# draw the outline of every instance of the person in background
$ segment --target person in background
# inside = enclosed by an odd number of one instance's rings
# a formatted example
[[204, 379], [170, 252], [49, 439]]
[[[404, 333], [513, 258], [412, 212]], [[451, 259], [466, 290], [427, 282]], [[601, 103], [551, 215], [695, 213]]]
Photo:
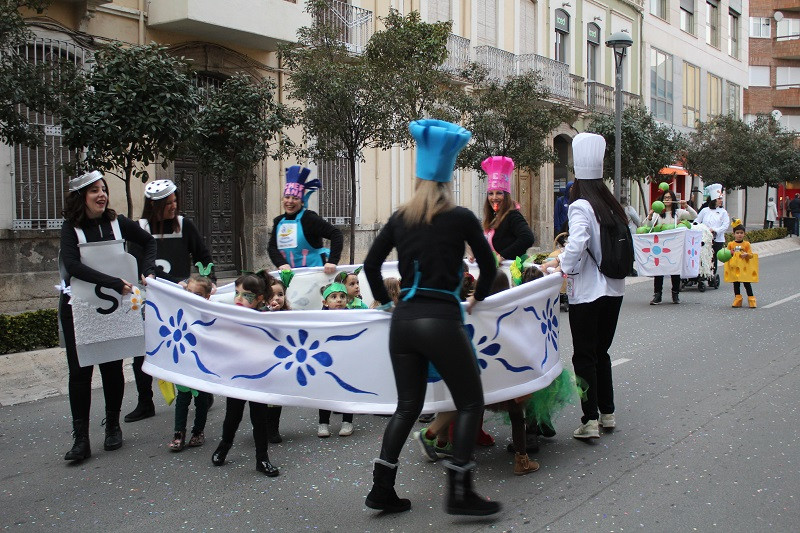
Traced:
[[769, 199], [766, 208], [766, 221], [765, 228], [773, 228], [778, 215], [777, 207], [773, 197], [769, 197]]
[[722, 207], [723, 199], [723, 190], [721, 184], [712, 184], [706, 188], [709, 198], [707, 206], [702, 209], [698, 214], [694, 223], [698, 224], [702, 223], [708, 226], [713, 236], [713, 241], [712, 245], [713, 253], [713, 270], [716, 275], [718, 265], [716, 253], [725, 246], [725, 232], [730, 225], [730, 217], [726, 210]]
[[792, 233], [796, 235], [800, 236], [800, 193], [795, 193], [794, 198], [790, 201], [788, 205], [788, 209], [791, 213], [794, 220], [793, 229]]
[[568, 213], [570, 191], [573, 184], [571, 180], [561, 190], [562, 194], [556, 201], [554, 212], [554, 235], [567, 231]]

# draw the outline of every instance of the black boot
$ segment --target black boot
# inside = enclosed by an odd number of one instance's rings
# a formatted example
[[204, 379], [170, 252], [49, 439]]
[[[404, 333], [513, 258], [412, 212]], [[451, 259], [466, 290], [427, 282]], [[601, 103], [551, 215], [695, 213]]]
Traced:
[[280, 473], [278, 468], [271, 464], [269, 457], [267, 452], [260, 452], [262, 453], [257, 453], [256, 470], [264, 474], [269, 477], [277, 477]]
[[653, 297], [650, 303], [650, 305], [656, 305], [661, 304], [662, 298], [662, 293], [660, 292], [655, 292]]
[[393, 464], [380, 459], [375, 459], [373, 473], [373, 486], [365, 501], [365, 505], [370, 508], [390, 513], [402, 512], [410, 509], [411, 505], [410, 500], [398, 498], [394, 488], [397, 471], [397, 463]]
[[679, 291], [672, 291], [672, 303], [674, 304], [678, 304], [680, 303], [679, 296]]
[[448, 514], [462, 515], [485, 516], [497, 513], [501, 510], [501, 503], [488, 501], [474, 492], [472, 484], [472, 473], [476, 465], [473, 461], [465, 465], [458, 465], [449, 460], [445, 465], [448, 476], [449, 486], [445, 509]]
[[129, 423], [138, 421], [155, 416], [155, 407], [152, 398], [148, 400], [139, 400], [135, 409], [124, 417], [124, 422]]
[[73, 427], [74, 443], [72, 448], [65, 455], [64, 459], [70, 461], [81, 461], [90, 457], [91, 455], [89, 436], [89, 427], [88, 420], [73, 420]]
[[227, 454], [232, 447], [232, 443], [221, 441], [214, 453], [212, 455], [212, 463], [216, 466], [220, 466], [224, 465], [226, 460]]
[[267, 436], [269, 443], [277, 444], [282, 442], [282, 438], [279, 432], [279, 425], [282, 408], [281, 406], [267, 406]]
[[123, 443], [122, 433], [119, 421], [120, 411], [106, 411], [104, 449], [107, 451], [112, 451], [120, 448]]

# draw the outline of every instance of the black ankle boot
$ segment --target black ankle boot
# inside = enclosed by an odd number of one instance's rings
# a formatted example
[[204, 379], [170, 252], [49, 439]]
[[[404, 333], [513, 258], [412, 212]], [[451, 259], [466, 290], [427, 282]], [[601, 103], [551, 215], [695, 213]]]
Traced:
[[679, 296], [679, 291], [672, 291], [672, 303], [674, 304], [678, 304], [680, 303]]
[[74, 443], [72, 448], [65, 455], [64, 459], [70, 461], [81, 461], [90, 457], [91, 455], [89, 436], [89, 427], [88, 420], [73, 420], [73, 427]]
[[650, 305], [656, 305], [661, 304], [662, 300], [662, 293], [660, 292], [655, 292], [653, 297], [650, 303]]
[[104, 449], [107, 451], [112, 451], [120, 448], [123, 443], [122, 433], [119, 421], [120, 411], [106, 411]]
[[232, 443], [221, 441], [217, 448], [212, 455], [212, 463], [216, 466], [220, 466], [224, 465], [226, 460], [227, 454], [232, 447]]
[[257, 454], [256, 466], [256, 470], [264, 474], [268, 477], [277, 477], [280, 473], [278, 468], [271, 464], [268, 454], [265, 452]]
[[267, 436], [269, 443], [276, 444], [282, 442], [282, 438], [279, 432], [279, 425], [282, 408], [281, 406], [267, 406], [267, 418], [266, 422], [267, 428]]
[[365, 501], [365, 505], [370, 508], [390, 513], [403, 512], [409, 510], [411, 506], [410, 500], [398, 497], [394, 488], [397, 471], [397, 464], [393, 464], [380, 459], [375, 459], [373, 473], [373, 486]]
[[475, 467], [475, 463], [471, 462], [465, 465], [457, 465], [449, 460], [445, 465], [448, 476], [449, 486], [445, 509], [448, 514], [482, 516], [494, 514], [501, 510], [501, 503], [488, 501], [474, 492], [472, 484], [472, 473]]
[[152, 398], [148, 400], [139, 400], [134, 410], [126, 415], [123, 420], [127, 423], [135, 422], [138, 421], [155, 416], [155, 407]]

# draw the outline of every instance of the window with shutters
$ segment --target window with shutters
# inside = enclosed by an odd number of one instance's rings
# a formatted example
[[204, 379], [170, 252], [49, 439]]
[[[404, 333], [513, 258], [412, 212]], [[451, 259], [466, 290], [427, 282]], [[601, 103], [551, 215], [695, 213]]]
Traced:
[[428, 5], [428, 20], [430, 23], [437, 22], [446, 22], [452, 20], [451, 0], [429, 0]]
[[680, 26], [681, 30], [692, 35], [695, 35], [694, 8], [694, 0], [680, 0]]
[[700, 70], [697, 66], [684, 62], [683, 69], [683, 87], [684, 91], [683, 112], [683, 126], [694, 127], [697, 121], [700, 120]]
[[719, 49], [720, 44], [719, 31], [719, 27], [720, 21], [718, 4], [716, 0], [708, 0], [706, 4], [706, 43]]
[[484, 45], [497, 46], [497, 0], [478, 0], [478, 7], [476, 15], [477, 19], [477, 41], [478, 46]]
[[[41, 130], [43, 142], [37, 147], [22, 145], [13, 145], [14, 201], [15, 209], [13, 223], [13, 229], [46, 229], [59, 228], [63, 222], [61, 214], [68, 191], [69, 177], [62, 166], [74, 161], [79, 154], [62, 146], [62, 138], [60, 118], [50, 113], [37, 113], [20, 104], [17, 109], [34, 126]], [[21, 52], [28, 61], [36, 65], [66, 61], [82, 67], [90, 57], [89, 51], [72, 43], [44, 38], [35, 38]]]
[[356, 207], [356, 224], [360, 223], [360, 165], [356, 164], [356, 190], [353, 191], [349, 173], [349, 161], [345, 158], [338, 158], [333, 160], [323, 161], [318, 164], [317, 174], [322, 183], [322, 188], [318, 191], [319, 214], [329, 222], [336, 225], [346, 225], [350, 223], [350, 199], [355, 193]]
[[650, 13], [662, 19], [667, 20], [667, 0], [650, 0]]
[[532, 54], [536, 53], [536, 3], [531, 0], [521, 0], [520, 5], [520, 47], [519, 54]]
[[730, 14], [729, 27], [730, 36], [729, 43], [729, 55], [734, 58], [739, 58], [740, 52], [739, 38], [740, 32], [740, 17], [732, 13]]
[[741, 116], [740, 109], [741, 111], [740, 98], [740, 86], [731, 82], [727, 82], [726, 99], [726, 105], [727, 113], [739, 118]]
[[710, 117], [722, 114], [722, 79], [715, 75], [708, 73], [708, 104], [707, 115]]
[[650, 68], [651, 96], [651, 112], [655, 118], [668, 122], [673, 122], [673, 56], [651, 47], [651, 64]]

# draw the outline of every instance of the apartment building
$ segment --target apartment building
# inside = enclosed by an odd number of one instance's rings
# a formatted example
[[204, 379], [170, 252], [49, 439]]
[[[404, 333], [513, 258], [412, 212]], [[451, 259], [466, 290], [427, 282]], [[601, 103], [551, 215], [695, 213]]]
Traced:
[[[647, 106], [657, 119], [687, 133], [691, 131], [697, 121], [705, 121], [717, 114], [730, 113], [742, 118], [742, 91], [748, 84], [748, 0], [648, 0], [642, 32], [642, 58], [643, 96]], [[665, 179], [674, 180], [674, 189], [683, 198], [689, 198], [693, 190], [702, 189], [698, 180], [694, 183], [677, 161], [671, 168], [664, 170]], [[657, 196], [657, 182], [648, 191], [648, 200]]]
[[[800, 132], [800, 0], [753, 0], [750, 5], [749, 68], [749, 87], [744, 92], [744, 112], [746, 120], [753, 120], [757, 115], [772, 114], [786, 130]], [[781, 216], [785, 216], [785, 201], [800, 191], [800, 182], [791, 182], [792, 177], [784, 177], [787, 181], [777, 189], [773, 188], [766, 194], [775, 198]], [[764, 210], [764, 187], [748, 196], [748, 211], [758, 213]]]
[[[453, 20], [453, 30], [447, 45], [450, 55], [444, 67], [454, 73], [472, 60], [483, 64], [498, 78], [532, 70], [541, 72], [554, 100], [572, 107], [579, 118], [572, 124], [562, 124], [548, 140], [559, 155], [559, 163], [542, 167], [535, 175], [520, 173], [515, 177], [514, 194], [534, 230], [538, 244], [548, 249], [553, 237], [553, 203], [560, 187], [569, 179], [570, 140], [584, 128], [584, 118], [591, 112], [613, 113], [614, 58], [604, 41], [614, 32], [627, 31], [634, 41], [625, 59], [623, 86], [626, 104], [638, 102], [647, 86], [640, 69], [646, 62], [642, 0], [379, 0], [331, 1], [330, 20], [342, 27], [342, 38], [353, 53], [361, 53], [373, 32], [380, 28], [380, 20], [392, 7], [404, 14], [417, 9], [426, 21]], [[302, 0], [241, 0], [233, 7], [217, 0], [81, 0], [56, 0], [42, 14], [28, 13], [28, 22], [35, 36], [28, 49], [31, 62], [46, 61], [55, 54], [84, 65], [99, 45], [113, 41], [135, 44], [156, 42], [193, 61], [199, 86], [212, 90], [233, 72], [245, 72], [256, 78], [270, 77], [282, 88], [288, 76], [279, 63], [278, 45], [295, 40], [296, 30], [311, 23]], [[0, 146], [0, 295], [0, 311], [20, 309], [35, 299], [51, 296], [49, 281], [30, 284], [32, 278], [56, 281], [59, 217], [68, 179], [58, 165], [77, 156], [60, 147], [60, 127], [55, 117], [30, 115], [30, 120], [45, 128], [46, 145], [36, 150], [23, 146]], [[245, 212], [239, 213], [232, 189], [207, 178], [194, 160], [177, 160], [166, 169], [154, 165], [151, 176], [174, 179], [179, 185], [181, 210], [198, 224], [206, 238], [217, 265], [232, 272], [247, 266], [268, 266], [266, 246], [272, 218], [280, 213], [283, 169], [297, 161], [265, 162], [258, 170], [259, 179], [247, 194]], [[375, 233], [396, 207], [411, 196], [414, 172], [414, 150], [371, 151], [359, 166], [357, 188], [349, 190], [343, 161], [327, 161], [312, 165], [326, 186], [313, 198], [311, 207], [335, 224], [349, 224], [349, 195], [357, 196], [355, 261], [362, 260]], [[485, 185], [476, 171], [458, 171], [455, 182], [458, 202], [478, 212], [485, 197]], [[120, 181], [111, 178], [112, 207], [123, 208], [125, 195]], [[134, 214], [140, 213], [143, 184], [133, 184]], [[237, 257], [237, 239], [246, 239], [253, 258]], [[245, 218], [245, 235], [234, 234], [236, 216]]]

